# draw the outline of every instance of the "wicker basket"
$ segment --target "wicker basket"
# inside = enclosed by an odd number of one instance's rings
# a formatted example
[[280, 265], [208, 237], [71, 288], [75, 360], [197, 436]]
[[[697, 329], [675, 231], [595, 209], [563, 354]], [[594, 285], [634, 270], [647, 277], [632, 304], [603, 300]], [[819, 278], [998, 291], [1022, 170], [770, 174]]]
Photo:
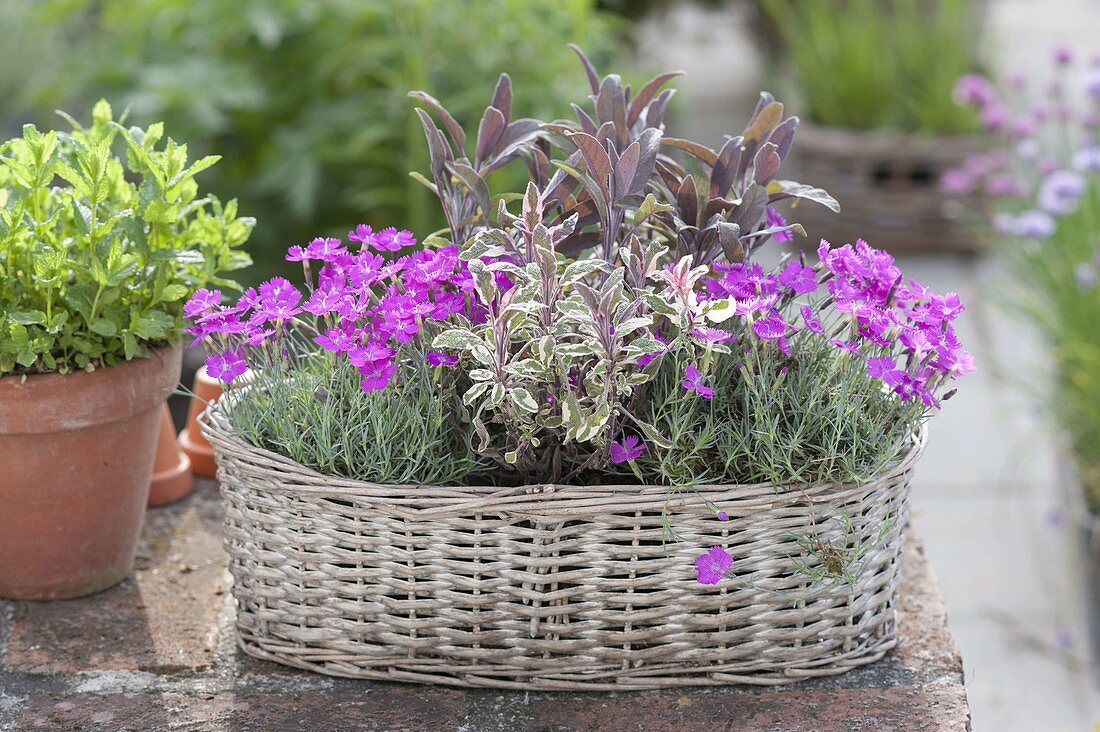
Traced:
[[841, 205], [840, 216], [815, 204], [800, 204], [790, 218], [804, 225], [813, 248], [822, 237], [837, 245], [863, 239], [890, 252], [978, 252], [984, 246], [974, 227], [962, 223], [968, 211], [981, 210], [982, 202], [974, 196], [964, 204], [939, 189], [941, 174], [981, 150], [979, 140], [970, 136], [930, 137], [819, 127], [802, 123], [791, 158], [792, 176], [801, 182], [826, 189]]
[[[741, 683], [769, 685], [834, 674], [880, 659], [895, 643], [894, 611], [910, 475], [924, 443], [917, 437], [895, 466], [860, 486], [815, 485], [777, 490], [771, 485], [707, 486], [697, 490], [730, 514], [727, 523], [716, 520], [696, 494], [668, 500], [666, 487], [541, 485], [522, 488], [385, 486], [325, 476], [278, 455], [250, 446], [230, 433], [223, 399], [205, 413], [203, 430], [215, 448], [226, 511], [226, 542], [236, 597], [238, 642], [248, 655], [335, 676], [467, 686], [541, 690], [619, 690]], [[863, 544], [854, 585], [811, 578], [820, 561], [811, 541]], [[693, 558], [714, 544], [733, 553], [735, 575], [712, 587], [695, 581]], [[667, 543], [661, 513], [667, 509], [680, 540]]]

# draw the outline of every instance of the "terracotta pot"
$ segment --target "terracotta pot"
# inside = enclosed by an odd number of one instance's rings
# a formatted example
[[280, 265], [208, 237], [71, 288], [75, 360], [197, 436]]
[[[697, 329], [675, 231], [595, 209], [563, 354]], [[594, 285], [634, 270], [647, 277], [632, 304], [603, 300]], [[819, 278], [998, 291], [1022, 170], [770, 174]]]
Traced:
[[190, 460], [193, 474], [205, 477], [216, 477], [216, 465], [213, 449], [201, 432], [196, 420], [209, 403], [217, 401], [223, 393], [221, 383], [208, 375], [205, 366], [197, 370], [192, 388], [193, 396], [190, 403], [186, 425], [179, 437], [179, 444]]
[[56, 599], [83, 596], [110, 587], [125, 577], [132, 567], [149, 491], [158, 427], [167, 393], [178, 382], [181, 354], [179, 346], [155, 351], [150, 357], [87, 373], [0, 377], [0, 524], [0, 596], [13, 599]]
[[150, 507], [163, 505], [181, 499], [189, 494], [192, 488], [192, 472], [190, 459], [179, 446], [171, 414], [167, 405], [162, 408], [162, 415], [156, 449], [153, 473], [148, 501]]

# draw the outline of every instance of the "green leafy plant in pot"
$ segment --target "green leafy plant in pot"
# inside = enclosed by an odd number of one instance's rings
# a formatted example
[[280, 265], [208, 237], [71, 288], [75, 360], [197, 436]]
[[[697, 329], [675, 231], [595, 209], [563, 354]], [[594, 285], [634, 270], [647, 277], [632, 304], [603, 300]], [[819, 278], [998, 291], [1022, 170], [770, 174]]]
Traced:
[[[942, 172], [980, 149], [978, 113], [954, 104], [951, 91], [958, 76], [977, 70], [982, 4], [961, 0], [765, 0], [758, 7], [764, 35], [775, 39], [787, 72], [786, 79], [798, 96], [803, 120], [799, 149], [790, 161], [799, 178], [829, 189], [845, 212], [839, 218], [808, 209], [800, 219], [814, 243], [820, 238], [849, 241], [861, 236], [893, 250], [974, 250], [981, 240], [959, 220], [964, 208], [937, 187]], [[968, 207], [979, 206], [979, 195], [966, 202]]]
[[51, 599], [85, 595], [115, 584], [130, 571], [144, 514], [162, 405], [179, 374], [184, 301], [192, 290], [210, 282], [233, 286], [219, 274], [249, 265], [249, 257], [236, 249], [247, 240], [254, 222], [237, 216], [237, 204], [199, 196], [195, 175], [218, 161], [208, 156], [189, 164], [187, 147], [165, 137], [162, 124], [127, 129], [115, 119], [107, 102], [98, 102], [89, 128], [70, 118], [71, 132], [41, 131], [28, 124], [20, 137], [0, 145], [0, 464], [0, 596], [21, 599]]

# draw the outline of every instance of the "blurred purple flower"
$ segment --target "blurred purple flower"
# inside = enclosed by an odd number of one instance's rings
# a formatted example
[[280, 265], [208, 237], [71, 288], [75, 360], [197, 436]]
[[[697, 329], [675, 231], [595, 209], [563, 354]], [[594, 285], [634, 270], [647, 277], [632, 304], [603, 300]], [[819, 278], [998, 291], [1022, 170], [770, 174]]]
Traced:
[[1076, 265], [1075, 270], [1075, 276], [1082, 289], [1091, 290], [1096, 287], [1098, 275], [1097, 268], [1092, 262], [1083, 262]]
[[997, 96], [996, 87], [985, 77], [976, 73], [970, 73], [959, 78], [954, 87], [953, 94], [956, 101], [961, 104], [969, 104], [983, 107], [993, 102]]
[[969, 195], [974, 190], [974, 181], [971, 175], [966, 171], [960, 168], [952, 168], [945, 171], [941, 176], [939, 183], [940, 188], [947, 194], [960, 196], [965, 195]]
[[347, 237], [349, 241], [353, 241], [363, 245], [372, 244], [374, 240], [374, 233], [371, 226], [364, 224], [358, 224], [355, 229], [349, 231]]
[[377, 342], [369, 342], [364, 345], [351, 348], [348, 352], [348, 359], [351, 364], [360, 368], [382, 363], [387, 362], [395, 355], [395, 350]]
[[388, 227], [374, 234], [374, 245], [376, 249], [388, 251], [396, 251], [416, 244], [416, 240], [413, 234], [407, 230], [402, 230], [398, 231], [395, 227]]
[[891, 387], [896, 386], [900, 383], [905, 374], [896, 367], [896, 363], [894, 357], [890, 356], [880, 356], [868, 358], [866, 369], [869, 376], [882, 381]]
[[1100, 147], [1093, 145], [1086, 145], [1075, 152], [1072, 158], [1072, 167], [1077, 171], [1082, 173], [1095, 172], [1100, 172]]
[[838, 339], [830, 339], [828, 343], [839, 349], [846, 351], [854, 355], [862, 357], [863, 355], [857, 343]]
[[992, 196], [1004, 197], [1009, 196], [1020, 196], [1023, 192], [1023, 188], [1021, 184], [1013, 175], [1005, 173], [999, 173], [988, 177], [985, 184], [985, 189], [986, 193]]
[[1037, 197], [1039, 207], [1053, 216], [1062, 216], [1070, 214], [1076, 209], [1080, 197], [1085, 191], [1086, 183], [1083, 177], [1077, 172], [1066, 170], [1058, 170], [1046, 176], [1040, 185]]
[[1002, 129], [1006, 124], [1009, 118], [1008, 110], [1002, 105], [998, 103], [992, 103], [985, 106], [980, 113], [980, 121], [986, 128], [992, 131], [996, 131]]
[[1087, 94], [1094, 99], [1100, 99], [1100, 68], [1095, 67], [1091, 67], [1086, 74], [1084, 84], [1084, 89]]
[[346, 253], [346, 249], [343, 243], [340, 239], [328, 237], [317, 237], [310, 242], [306, 249], [306, 255], [311, 259], [328, 261], [339, 255]]
[[754, 333], [760, 338], [764, 340], [777, 340], [783, 338], [787, 332], [790, 326], [785, 322], [777, 310], [773, 309], [764, 317], [753, 322], [752, 327]]
[[1061, 507], [1056, 506], [1047, 510], [1044, 515], [1044, 520], [1050, 528], [1059, 529], [1064, 528], [1067, 522], [1067, 512]]
[[1057, 225], [1053, 217], [1043, 211], [1031, 210], [1023, 213], [1016, 217], [1013, 223], [1013, 233], [1019, 236], [1027, 238], [1045, 239], [1054, 234]]
[[735, 339], [735, 336], [730, 332], [715, 328], [707, 327], [695, 328], [690, 331], [691, 335], [708, 345], [730, 341]]

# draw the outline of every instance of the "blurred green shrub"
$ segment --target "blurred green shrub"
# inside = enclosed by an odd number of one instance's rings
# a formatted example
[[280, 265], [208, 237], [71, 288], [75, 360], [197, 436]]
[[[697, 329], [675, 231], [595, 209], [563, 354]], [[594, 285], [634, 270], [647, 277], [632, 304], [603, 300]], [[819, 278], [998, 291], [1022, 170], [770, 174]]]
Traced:
[[[617, 46], [614, 21], [597, 9], [596, 0], [157, 0], [41, 0], [27, 16], [24, 33], [52, 38], [51, 78], [35, 78], [34, 87], [11, 96], [41, 117], [57, 107], [76, 107], [105, 95], [119, 110], [129, 105], [134, 120], [161, 119], [199, 155], [215, 149], [225, 157], [208, 181], [214, 193], [240, 198], [241, 212], [259, 219], [252, 247], [262, 264], [255, 277], [273, 269], [286, 247], [324, 233], [342, 233], [359, 221], [408, 227], [422, 235], [444, 224], [430, 193], [408, 176], [408, 171], [427, 169], [427, 151], [407, 90], [424, 89], [444, 100], [462, 124], [475, 124], [498, 74], [507, 69], [515, 80], [517, 116], [562, 117], [585, 79], [567, 43], [577, 42], [605, 64]], [[0, 6], [29, 5], [25, 0], [0, 0]]]
[[977, 129], [977, 118], [973, 111], [956, 105], [952, 99], [953, 84], [963, 74], [977, 70], [981, 16], [984, 3], [973, 0], [759, 0], [764, 35], [778, 40], [803, 106], [805, 116], [821, 125], [865, 129], [886, 129], [937, 134], [968, 132]]

